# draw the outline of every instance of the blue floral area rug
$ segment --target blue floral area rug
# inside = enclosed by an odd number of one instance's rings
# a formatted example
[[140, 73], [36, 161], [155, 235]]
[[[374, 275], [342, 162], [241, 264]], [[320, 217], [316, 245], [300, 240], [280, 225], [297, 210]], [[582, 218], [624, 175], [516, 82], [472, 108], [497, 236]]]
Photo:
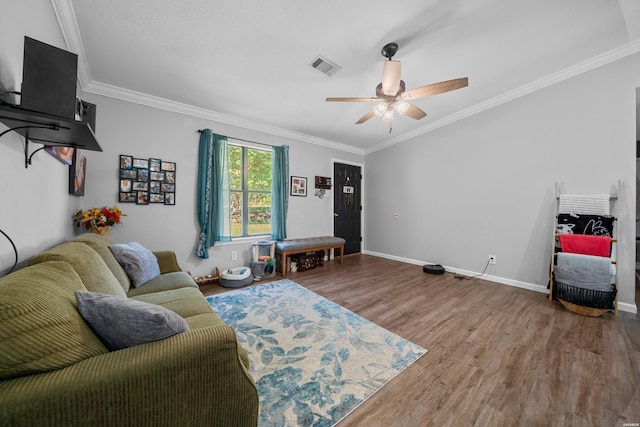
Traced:
[[283, 279], [206, 298], [214, 311], [235, 329], [239, 340], [248, 353], [251, 363], [250, 371], [257, 385], [260, 403], [259, 427], [278, 426], [333, 426], [394, 377], [428, 351], [287, 279]]

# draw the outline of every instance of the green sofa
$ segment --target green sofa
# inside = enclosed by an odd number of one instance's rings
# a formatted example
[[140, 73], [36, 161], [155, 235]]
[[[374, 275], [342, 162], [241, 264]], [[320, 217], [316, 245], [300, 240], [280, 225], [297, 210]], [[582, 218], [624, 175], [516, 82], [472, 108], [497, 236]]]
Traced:
[[[0, 426], [256, 426], [258, 413], [258, 396], [254, 381], [248, 372], [249, 360], [246, 352], [238, 343], [234, 331], [215, 314], [189, 275], [181, 271], [172, 252], [155, 252], [162, 275], [136, 288], [131, 286], [129, 278], [108, 247], [113, 242], [102, 236], [85, 233], [32, 258], [26, 267], [0, 278]], [[190, 330], [163, 339], [110, 352], [79, 313], [75, 295], [76, 290], [126, 297], [162, 306], [178, 314], [186, 320]]]

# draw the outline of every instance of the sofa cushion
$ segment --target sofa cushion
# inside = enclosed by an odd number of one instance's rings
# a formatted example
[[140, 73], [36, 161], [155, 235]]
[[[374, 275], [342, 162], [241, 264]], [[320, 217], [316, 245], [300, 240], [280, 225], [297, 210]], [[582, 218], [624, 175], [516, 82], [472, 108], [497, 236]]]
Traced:
[[178, 314], [182, 317], [188, 320], [187, 318], [200, 314], [213, 312], [211, 308], [199, 290], [194, 288], [182, 288], [140, 295], [132, 298], [149, 303], [159, 305], [172, 311]]
[[143, 285], [150, 280], [160, 276], [160, 270], [157, 258], [151, 251], [147, 249], [137, 242], [130, 242], [132, 243], [110, 245], [109, 248], [127, 273], [133, 287], [138, 287]]
[[83, 233], [71, 239], [71, 241], [80, 242], [89, 246], [97, 252], [102, 258], [105, 263], [109, 268], [120, 284], [125, 292], [129, 290], [131, 285], [128, 276], [109, 248], [109, 245], [114, 244], [111, 240], [105, 236], [94, 233]]
[[76, 309], [74, 290], [86, 290], [72, 266], [64, 262], [52, 262], [41, 263], [21, 269], [0, 279], [0, 380], [32, 374], [46, 372], [69, 366], [84, 359], [106, 353], [107, 349], [84, 321]]
[[174, 312], [161, 306], [133, 299], [83, 291], [75, 291], [78, 309], [82, 316], [91, 326], [96, 333], [110, 350], [116, 350], [167, 338], [178, 333], [189, 331], [189, 326], [183, 318]]
[[126, 296], [125, 292], [116, 278], [97, 252], [87, 245], [79, 242], [67, 241], [31, 259], [28, 264], [31, 265], [47, 261], [63, 261], [69, 263], [74, 269], [82, 281], [84, 285], [89, 291], [121, 296]]
[[132, 288], [128, 291], [127, 296], [132, 297], [150, 293], [160, 292], [180, 288], [193, 288], [196, 290], [200, 289], [194, 281], [186, 272], [172, 272], [163, 274], [149, 281], [142, 286], [137, 288]]
[[161, 274], [173, 272], [178, 272], [182, 271], [178, 264], [175, 252], [171, 251], [155, 251], [153, 252], [157, 259], [160, 269]]

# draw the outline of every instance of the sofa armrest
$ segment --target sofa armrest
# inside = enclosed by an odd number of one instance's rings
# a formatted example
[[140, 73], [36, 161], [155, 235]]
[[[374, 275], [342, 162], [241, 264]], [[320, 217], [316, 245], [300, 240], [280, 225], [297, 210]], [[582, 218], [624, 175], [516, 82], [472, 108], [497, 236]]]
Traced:
[[254, 381], [240, 360], [235, 333], [229, 325], [221, 324], [178, 334], [166, 339], [96, 356], [59, 370], [0, 382], [0, 425], [61, 426], [169, 425], [200, 426], [256, 426], [258, 414], [258, 395]]
[[182, 271], [178, 264], [175, 252], [171, 251], [153, 251], [154, 254], [158, 260], [159, 265], [161, 274], [173, 272], [178, 272]]

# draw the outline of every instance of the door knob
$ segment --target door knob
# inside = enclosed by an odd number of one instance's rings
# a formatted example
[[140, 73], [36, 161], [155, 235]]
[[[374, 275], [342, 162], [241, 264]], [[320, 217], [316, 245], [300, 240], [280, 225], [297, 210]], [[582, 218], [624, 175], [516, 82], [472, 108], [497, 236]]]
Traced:
[[336, 217], [340, 216], [336, 213], [333, 214], [335, 218]]

